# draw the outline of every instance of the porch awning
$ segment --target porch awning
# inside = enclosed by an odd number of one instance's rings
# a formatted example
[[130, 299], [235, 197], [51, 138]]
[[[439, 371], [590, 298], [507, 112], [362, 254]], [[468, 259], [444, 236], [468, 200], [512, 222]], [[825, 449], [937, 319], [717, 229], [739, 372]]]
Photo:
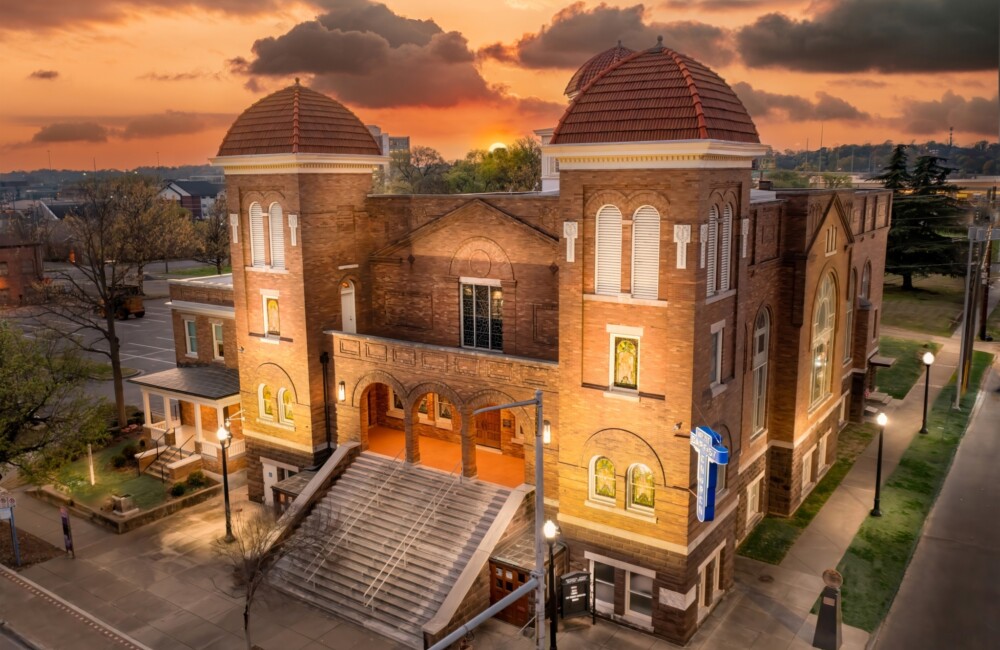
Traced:
[[196, 367], [179, 367], [147, 375], [143, 375], [127, 380], [132, 383], [140, 386], [212, 400], [217, 400], [238, 395], [240, 390], [239, 375], [238, 370], [217, 366], [200, 366]]

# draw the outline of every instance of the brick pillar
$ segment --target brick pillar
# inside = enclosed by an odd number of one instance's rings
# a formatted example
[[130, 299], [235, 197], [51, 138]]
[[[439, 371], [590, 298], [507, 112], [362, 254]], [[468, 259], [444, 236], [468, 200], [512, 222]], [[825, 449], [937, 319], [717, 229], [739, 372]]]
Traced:
[[471, 410], [464, 410], [460, 412], [461, 422], [461, 445], [463, 476], [468, 477], [476, 477], [478, 473], [476, 463], [476, 447], [472, 429], [473, 417]]
[[413, 422], [414, 414], [412, 408], [408, 408], [404, 420], [405, 452], [405, 461], [414, 464], [419, 463], [419, 445], [417, 437], [417, 433], [414, 429]]

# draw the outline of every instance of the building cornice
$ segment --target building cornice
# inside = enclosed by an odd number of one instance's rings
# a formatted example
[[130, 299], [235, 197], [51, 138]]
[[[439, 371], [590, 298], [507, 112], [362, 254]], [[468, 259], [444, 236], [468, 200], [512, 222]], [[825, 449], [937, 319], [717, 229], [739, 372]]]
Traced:
[[661, 142], [646, 142], [567, 144], [546, 145], [542, 147], [543, 154], [558, 159], [560, 170], [659, 169], [716, 169], [727, 168], [750, 169], [754, 159], [766, 154], [769, 149], [765, 145], [705, 139]]
[[243, 155], [235, 156], [217, 156], [208, 160], [213, 166], [222, 167], [226, 175], [306, 174], [350, 174], [369, 173], [380, 167], [386, 167], [389, 163], [389, 156], [313, 153], [284, 153], [278, 154]]

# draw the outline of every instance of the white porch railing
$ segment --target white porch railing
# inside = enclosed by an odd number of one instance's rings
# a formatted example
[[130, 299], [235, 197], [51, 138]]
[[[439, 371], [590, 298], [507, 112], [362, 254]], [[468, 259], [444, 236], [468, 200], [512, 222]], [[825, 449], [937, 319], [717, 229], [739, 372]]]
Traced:
[[[246, 444], [244, 439], [233, 439], [227, 452], [227, 457], [232, 458], [245, 454], [246, 450]], [[216, 442], [205, 440], [202, 444], [202, 455], [212, 458], [219, 458], [220, 445]]]

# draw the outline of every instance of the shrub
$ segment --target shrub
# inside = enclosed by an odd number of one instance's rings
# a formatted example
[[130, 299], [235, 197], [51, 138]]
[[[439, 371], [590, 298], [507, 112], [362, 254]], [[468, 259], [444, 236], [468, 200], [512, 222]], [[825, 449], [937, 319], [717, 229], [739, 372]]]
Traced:
[[129, 458], [122, 454], [118, 454], [113, 456], [111, 460], [112, 464], [116, 469], [120, 469], [125, 467], [129, 463]]
[[138, 446], [134, 443], [127, 443], [122, 449], [121, 453], [128, 461], [132, 462], [134, 461], [134, 457], [138, 452]]
[[183, 496], [186, 490], [186, 486], [182, 483], [175, 483], [169, 490], [170, 495], [174, 497], [178, 497]]
[[189, 487], [196, 489], [206, 487], [211, 484], [211, 481], [205, 476], [203, 472], [199, 470], [191, 473], [187, 478], [186, 482]]

